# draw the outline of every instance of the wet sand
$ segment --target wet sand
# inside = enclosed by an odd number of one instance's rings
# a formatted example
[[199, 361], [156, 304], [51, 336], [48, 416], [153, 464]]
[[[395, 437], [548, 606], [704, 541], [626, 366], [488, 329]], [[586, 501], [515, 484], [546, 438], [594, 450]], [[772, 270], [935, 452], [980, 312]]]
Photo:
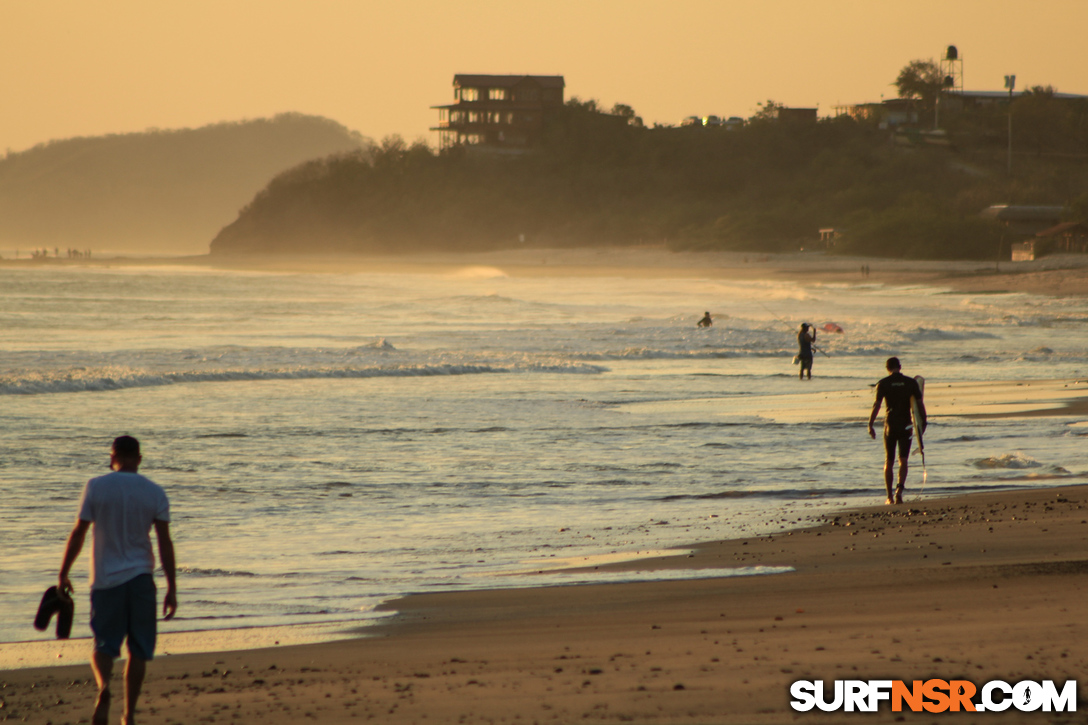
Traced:
[[[1072, 379], [983, 381], [929, 383], [924, 394], [929, 417], [934, 420], [951, 416], [981, 419], [1088, 415], [1088, 377]], [[756, 415], [781, 423], [794, 423], [811, 420], [853, 422], [861, 430], [872, 403], [872, 393], [867, 390], [844, 390], [795, 393], [789, 396], [751, 394], [732, 402], [728, 409], [724, 411], [718, 398], [691, 399], [682, 401], [654, 401], [627, 403], [620, 407], [625, 410], [637, 410], [644, 413], [696, 412], [706, 420], [713, 420], [721, 416]]]
[[[905, 506], [877, 506], [841, 513], [821, 524], [768, 537], [701, 544], [691, 555], [607, 566], [601, 569], [773, 565], [794, 567], [791, 573], [752, 577], [419, 595], [390, 604], [400, 614], [362, 638], [323, 644], [161, 657], [150, 666], [140, 723], [255, 722], [534, 723], [591, 721], [677, 723], [783, 723], [836, 717], [792, 712], [788, 688], [795, 679], [968, 679], [980, 685], [988, 680], [1075, 679], [1088, 668], [1088, 485], [1021, 492], [984, 493], [920, 501], [909, 492]], [[95, 694], [87, 666], [0, 671], [0, 719], [38, 723], [86, 722]], [[1072, 715], [1004, 713], [946, 715], [958, 722], [1084, 722]], [[932, 714], [892, 713], [885, 707], [880, 713], [848, 716], [871, 722], [934, 721]]]

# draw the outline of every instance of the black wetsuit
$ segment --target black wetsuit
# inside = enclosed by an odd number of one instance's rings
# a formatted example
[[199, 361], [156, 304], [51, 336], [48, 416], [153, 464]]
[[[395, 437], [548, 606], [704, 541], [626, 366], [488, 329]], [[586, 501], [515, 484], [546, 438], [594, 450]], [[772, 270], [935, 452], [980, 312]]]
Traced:
[[805, 329], [798, 332], [798, 337], [799, 351], [797, 357], [802, 371], [808, 370], [810, 377], [813, 361], [813, 350], [812, 345], [815, 338], [815, 333], [809, 329]]
[[921, 419], [919, 424], [923, 433], [926, 427], [926, 414], [921, 390], [916, 380], [897, 371], [879, 381], [876, 387], [874, 409], [878, 409], [882, 402], [886, 408], [884, 431], [884, 438], [886, 451], [890, 457], [898, 447], [899, 458], [906, 458], [909, 454], [913, 432], [913, 423], [910, 400], [912, 396], [916, 398]]

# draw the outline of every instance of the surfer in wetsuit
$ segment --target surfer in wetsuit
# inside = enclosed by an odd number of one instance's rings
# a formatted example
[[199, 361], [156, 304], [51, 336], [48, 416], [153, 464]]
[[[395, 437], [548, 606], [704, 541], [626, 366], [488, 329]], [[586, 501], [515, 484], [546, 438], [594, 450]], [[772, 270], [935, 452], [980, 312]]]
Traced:
[[[912, 396], [917, 403], [920, 433], [924, 433], [926, 426], [926, 415], [921, 389], [916, 380], [901, 374], [901, 364], [897, 357], [890, 357], [885, 364], [890, 375], [876, 383], [875, 400], [868, 423], [868, 434], [875, 439], [874, 424], [882, 403], [886, 406], [884, 433], [885, 455], [884, 474], [887, 496], [887, 504], [899, 504], [903, 502], [903, 493], [907, 476], [909, 455], [912, 443], [914, 421], [911, 409]], [[893, 493], [893, 468], [896, 451], [898, 451], [899, 465], [898, 481]]]
[[707, 328], [713, 326], [713, 321], [708, 310], [704, 315], [704, 316], [697, 324], [698, 327], [705, 327]]
[[797, 337], [799, 346], [799, 351], [797, 357], [800, 366], [799, 375], [799, 379], [804, 379], [807, 369], [808, 379], [811, 379], [814, 349], [813, 345], [816, 339], [816, 330], [807, 323], [802, 323]]

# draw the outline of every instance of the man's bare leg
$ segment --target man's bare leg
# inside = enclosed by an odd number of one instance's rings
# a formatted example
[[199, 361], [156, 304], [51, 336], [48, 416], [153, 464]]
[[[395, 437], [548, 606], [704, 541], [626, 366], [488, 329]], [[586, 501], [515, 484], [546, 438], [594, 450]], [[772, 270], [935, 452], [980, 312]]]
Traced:
[[886, 459], [884, 467], [884, 475], [887, 494], [886, 504], [891, 505], [894, 501], [892, 484], [893, 480], [893, 465], [894, 458], [889, 456]]
[[146, 661], [129, 653], [125, 674], [125, 690], [126, 700], [125, 709], [122, 721], [124, 725], [135, 725], [135, 718], [136, 704], [139, 697], [146, 670]]
[[903, 494], [907, 477], [908, 469], [908, 459], [904, 457], [899, 459], [899, 469], [898, 482], [895, 494], [895, 503], [899, 504], [903, 503]]
[[91, 664], [98, 689], [98, 693], [92, 719], [92, 725], [108, 725], [111, 693], [109, 689], [113, 666], [113, 658], [105, 653], [95, 651], [92, 656]]

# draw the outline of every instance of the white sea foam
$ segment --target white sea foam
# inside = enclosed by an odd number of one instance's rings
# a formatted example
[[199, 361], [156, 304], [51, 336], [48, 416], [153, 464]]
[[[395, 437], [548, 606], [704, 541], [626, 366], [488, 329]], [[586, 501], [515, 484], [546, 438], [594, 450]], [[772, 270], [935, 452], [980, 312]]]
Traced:
[[99, 370], [83, 369], [56, 372], [48, 375], [29, 374], [21, 378], [13, 376], [0, 377], [0, 395], [31, 395], [85, 392], [97, 392], [185, 384], [281, 380], [350, 379], [385, 377], [420, 377], [474, 375], [526, 372], [546, 372], [560, 374], [600, 374], [604, 367], [573, 363], [546, 364], [530, 363], [511, 367], [497, 367], [482, 365], [433, 365], [429, 366], [391, 365], [376, 367], [338, 367], [204, 371], [184, 371], [152, 374], [130, 369]]
[[473, 266], [464, 267], [452, 272], [449, 276], [453, 278], [475, 280], [485, 280], [499, 278], [503, 278], [508, 276], [502, 269], [490, 266], [477, 265]]
[[987, 469], [1018, 469], [1041, 468], [1044, 464], [1022, 453], [1007, 453], [996, 456], [992, 456], [977, 460], [974, 463], [975, 467]]
[[905, 332], [905, 336], [913, 342], [936, 341], [992, 340], [1000, 338], [996, 333], [976, 330], [954, 330], [917, 328]]

